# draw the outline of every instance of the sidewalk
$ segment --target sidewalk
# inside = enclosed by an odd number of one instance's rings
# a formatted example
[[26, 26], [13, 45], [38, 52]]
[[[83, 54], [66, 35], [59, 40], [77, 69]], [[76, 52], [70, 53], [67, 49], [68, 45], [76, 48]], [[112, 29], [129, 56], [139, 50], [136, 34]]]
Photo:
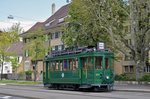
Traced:
[[133, 92], [143, 92], [150, 93], [150, 85], [134, 85], [120, 84], [115, 84], [114, 87], [114, 91], [120, 91]]

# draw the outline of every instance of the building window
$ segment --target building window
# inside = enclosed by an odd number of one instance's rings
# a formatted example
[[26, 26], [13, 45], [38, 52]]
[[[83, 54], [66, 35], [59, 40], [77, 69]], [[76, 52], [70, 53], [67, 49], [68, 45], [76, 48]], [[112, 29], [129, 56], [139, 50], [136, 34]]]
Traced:
[[134, 66], [130, 66], [130, 73], [133, 73], [134, 71]]
[[61, 45], [59, 45], [58, 48], [59, 52], [61, 49]]
[[58, 34], [58, 38], [60, 38], [62, 34], [62, 32], [61, 30]]
[[128, 73], [128, 66], [124, 66], [124, 72], [127, 73]]
[[55, 46], [55, 51], [58, 51], [58, 46]]
[[28, 54], [28, 50], [26, 50], [25, 53], [25, 57], [26, 57], [30, 56]]
[[19, 56], [17, 60], [18, 60], [19, 63], [20, 61], [20, 57]]
[[55, 33], [51, 33], [51, 39], [55, 39]]
[[58, 33], [60, 32], [56, 32], [55, 34], [55, 38], [58, 38]]
[[147, 67], [146, 65], [145, 72], [150, 73], [150, 65], [148, 65]]
[[61, 50], [64, 50], [64, 45], [61, 45]]
[[27, 39], [25, 38], [23, 39], [24, 43], [27, 43]]
[[5, 66], [5, 70], [8, 70], [8, 66]]
[[66, 21], [65, 20], [64, 16], [63, 18], [61, 18], [59, 19], [59, 23]]
[[50, 26], [55, 20], [55, 19], [45, 24], [46, 27]]

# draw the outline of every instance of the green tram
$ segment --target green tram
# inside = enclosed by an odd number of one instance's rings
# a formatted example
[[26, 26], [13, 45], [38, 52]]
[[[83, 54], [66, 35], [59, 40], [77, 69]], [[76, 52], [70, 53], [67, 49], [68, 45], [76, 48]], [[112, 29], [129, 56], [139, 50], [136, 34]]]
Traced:
[[44, 61], [43, 72], [43, 83], [45, 87], [50, 87], [58, 89], [61, 88], [66, 88], [71, 87], [76, 90], [79, 89], [91, 88], [96, 91], [103, 89], [110, 91], [113, 89], [114, 79], [114, 73], [112, 67], [112, 59], [114, 55], [113, 54], [110, 50], [106, 49], [100, 50], [96, 50], [95, 48], [83, 47], [71, 47], [73, 48], [69, 48], [62, 51], [51, 51], [51, 52], [50, 56], [45, 57]]

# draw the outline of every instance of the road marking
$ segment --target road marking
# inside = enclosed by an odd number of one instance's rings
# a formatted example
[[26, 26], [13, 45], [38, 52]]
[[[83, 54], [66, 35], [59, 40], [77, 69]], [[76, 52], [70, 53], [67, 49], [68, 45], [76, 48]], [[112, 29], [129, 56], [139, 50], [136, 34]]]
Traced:
[[5, 84], [4, 84], [0, 83], [0, 85], [7, 85]]
[[3, 96], [5, 97], [0, 97], [0, 99], [12, 99], [12, 96]]

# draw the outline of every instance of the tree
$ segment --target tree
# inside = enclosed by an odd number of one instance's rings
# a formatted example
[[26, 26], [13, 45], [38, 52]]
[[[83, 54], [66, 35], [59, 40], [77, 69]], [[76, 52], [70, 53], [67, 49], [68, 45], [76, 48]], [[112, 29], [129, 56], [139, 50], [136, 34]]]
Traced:
[[34, 81], [36, 81], [36, 76], [37, 70], [36, 68], [37, 62], [39, 59], [43, 59], [48, 51], [48, 47], [47, 49], [45, 45], [44, 42], [45, 44], [46, 35], [43, 35], [47, 32], [45, 30], [41, 28], [37, 28], [37, 30], [35, 31], [31, 31], [33, 32], [28, 33], [28, 38], [30, 39], [30, 43], [29, 41], [25, 46], [27, 47], [25, 47], [25, 51], [29, 53], [27, 54], [32, 57], [32, 62], [33, 60], [35, 64], [34, 69], [34, 74], [35, 78], [34, 76]]
[[3, 69], [4, 62], [9, 61], [10, 61], [10, 56], [14, 55], [12, 53], [8, 53], [7, 50], [9, 46], [13, 43], [18, 41], [19, 40], [18, 37], [18, 33], [22, 32], [21, 31], [20, 24], [15, 24], [17, 25], [14, 25], [10, 28], [6, 30], [3, 31], [0, 35], [0, 53], [1, 67], [1, 79], [2, 81]]
[[110, 42], [109, 38], [111, 37], [109, 35], [104, 32], [106, 31], [98, 28], [95, 22], [96, 17], [88, 6], [89, 4], [90, 3], [85, 0], [73, 0], [70, 6], [69, 5], [70, 10], [69, 11], [69, 15], [72, 17], [68, 17], [66, 21], [67, 21], [67, 24], [65, 26], [64, 32], [62, 36], [62, 38], [66, 45], [69, 46], [75, 45], [82, 46], [88, 45], [91, 46], [96, 46], [97, 42], [105, 42], [105, 44], [109, 46]]
[[[72, 2], [70, 6], [70, 10], [69, 14], [72, 16], [66, 21], [71, 22], [83, 24], [82, 25], [83, 28], [79, 28], [76, 30], [82, 32], [79, 35], [87, 33], [86, 34], [88, 37], [93, 39], [95, 34], [97, 39], [100, 37], [96, 35], [99, 34], [109, 35], [110, 38], [112, 43], [111, 48], [119, 50], [121, 52], [127, 56], [132, 57], [136, 64], [136, 78], [137, 80], [142, 76], [144, 72], [144, 68], [148, 59], [148, 52], [150, 49], [150, 11], [150, 1], [148, 0], [72, 0]], [[78, 39], [82, 40], [86, 40], [84, 35], [84, 36], [78, 36]], [[128, 43], [128, 40], [130, 36], [131, 42], [132, 43]], [[65, 31], [64, 35], [68, 35]], [[68, 38], [64, 38], [65, 40], [63, 41], [67, 42], [68, 41], [64, 41]], [[95, 32], [96, 29], [99, 32]], [[93, 41], [95, 40], [91, 41], [89, 42], [95, 42]], [[72, 31], [70, 28], [69, 30]], [[65, 30], [67, 31], [68, 29]], [[68, 36], [63, 36], [66, 37]], [[105, 42], [105, 37], [104, 40]]]

